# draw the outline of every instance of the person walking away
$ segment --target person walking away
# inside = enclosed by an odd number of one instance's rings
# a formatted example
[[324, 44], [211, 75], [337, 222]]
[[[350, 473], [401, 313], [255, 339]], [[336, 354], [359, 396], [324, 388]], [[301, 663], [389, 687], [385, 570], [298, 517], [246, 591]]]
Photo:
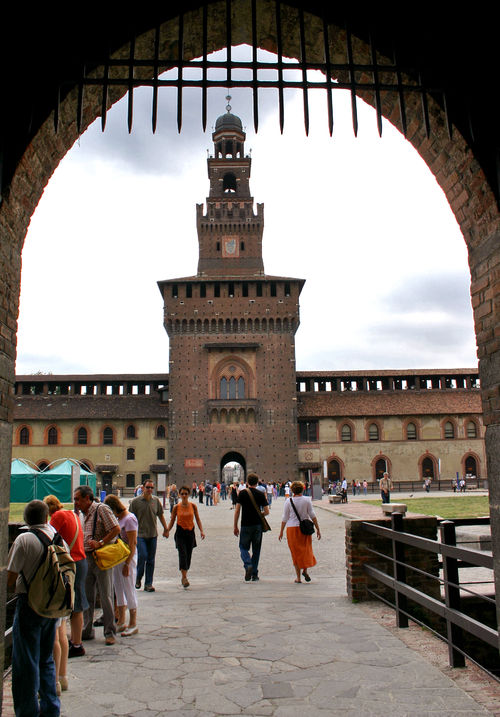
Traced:
[[12, 633], [13, 644], [12, 651], [12, 692], [16, 717], [34, 717], [42, 713], [45, 717], [58, 717], [60, 713], [60, 701], [56, 693], [56, 678], [53, 654], [57, 619], [41, 616], [30, 607], [28, 600], [28, 587], [35, 575], [46, 550], [41, 540], [33, 530], [43, 533], [51, 542], [55, 533], [47, 526], [48, 508], [44, 502], [35, 499], [27, 504], [24, 510], [24, 520], [31, 530], [22, 533], [16, 538], [9, 552], [7, 568], [7, 586], [9, 591], [16, 589], [17, 598]]
[[140, 590], [143, 576], [145, 572], [144, 592], [155, 592], [153, 581], [157, 543], [157, 520], [159, 519], [163, 527], [163, 536], [168, 537], [167, 526], [161, 502], [158, 497], [153, 495], [154, 485], [152, 479], [146, 479], [143, 484], [143, 495], [132, 500], [128, 510], [135, 515], [138, 521], [137, 553], [138, 554], [136, 584], [135, 588]]
[[[258, 581], [258, 567], [260, 556], [263, 530], [261, 513], [265, 516], [269, 514], [269, 508], [265, 493], [257, 489], [258, 477], [255, 473], [250, 473], [247, 478], [247, 487], [238, 493], [234, 517], [233, 533], [239, 540], [240, 555], [245, 569], [245, 581]], [[238, 524], [241, 513], [241, 531], [238, 529]]]
[[317, 540], [322, 539], [317, 518], [312, 506], [312, 499], [304, 495], [304, 483], [295, 480], [291, 485], [292, 497], [286, 500], [284, 507], [280, 532], [278, 538], [280, 542], [283, 537], [285, 526], [288, 545], [296, 574], [295, 583], [301, 583], [301, 572], [306, 582], [312, 581], [307, 569], [315, 566], [317, 562], [312, 549], [312, 535], [303, 534], [300, 527], [300, 520], [308, 519], [313, 522], [316, 530]]
[[364, 496], [367, 496], [368, 483], [366, 479], [363, 482], [363, 490]]
[[388, 473], [384, 472], [379, 484], [380, 489], [381, 493], [382, 503], [390, 503], [390, 492], [393, 487], [393, 485]]
[[96, 589], [98, 589], [103, 613], [104, 636], [106, 645], [114, 645], [116, 631], [114, 617], [113, 590], [112, 569], [100, 570], [94, 556], [94, 550], [106, 544], [115, 542], [120, 530], [118, 522], [111, 511], [106, 505], [96, 502], [91, 487], [83, 485], [75, 489], [74, 500], [75, 509], [83, 512], [83, 538], [88, 567], [85, 588], [88, 605], [83, 614], [84, 622], [82, 634], [82, 640], [94, 640], [93, 620], [96, 597]]
[[205, 483], [205, 496], [206, 506], [213, 506], [212, 493], [213, 489], [211, 483], [207, 480]]
[[227, 486], [225, 482], [225, 480], [222, 480], [220, 484], [220, 494], [221, 500], [225, 501], [227, 498]]
[[[136, 516], [128, 511], [126, 507], [116, 495], [108, 495], [104, 503], [110, 507], [119, 523], [121, 539], [127, 544], [130, 550], [130, 554], [124, 562], [113, 567], [113, 575], [117, 612], [117, 630], [124, 638], [138, 633], [137, 620], [137, 608], [138, 604], [135, 586], [137, 565], [137, 544], [138, 522]], [[127, 625], [126, 618], [126, 612], [127, 606], [129, 611], [129, 620]]]
[[204, 492], [204, 484], [203, 482], [199, 484], [198, 491], [198, 499], [200, 504], [203, 504]]
[[271, 508], [273, 497], [273, 484], [269, 482], [266, 485], [266, 495], [269, 507], [270, 510]]
[[199, 515], [198, 508], [196, 504], [189, 501], [189, 490], [187, 486], [182, 486], [179, 493], [181, 501], [174, 506], [167, 529], [168, 535], [177, 521], [176, 531], [174, 537], [176, 547], [178, 551], [179, 563], [179, 569], [181, 573], [181, 583], [184, 588], [188, 588], [190, 584], [187, 575], [191, 565], [192, 552], [196, 544], [194, 521], [197, 523], [202, 541], [206, 538]]
[[230, 509], [234, 509], [236, 506], [238, 493], [238, 489], [236, 483], [233, 483], [231, 487], [230, 496], [231, 494], [231, 504]]

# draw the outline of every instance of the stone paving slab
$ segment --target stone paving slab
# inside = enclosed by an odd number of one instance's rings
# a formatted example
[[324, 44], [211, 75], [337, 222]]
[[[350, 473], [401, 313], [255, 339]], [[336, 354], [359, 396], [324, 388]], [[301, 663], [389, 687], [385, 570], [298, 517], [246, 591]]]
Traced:
[[357, 605], [350, 604], [345, 594], [344, 520], [327, 509], [317, 512], [324, 539], [313, 544], [318, 564], [312, 571], [312, 583], [296, 585], [287, 544], [277, 542], [283, 500], [271, 510], [272, 532], [264, 536], [259, 582], [245, 583], [236, 539], [232, 534], [232, 513], [226, 504], [200, 510], [208, 538], [195, 549], [189, 589], [181, 589], [173, 541], [159, 540], [155, 578], [156, 593], [139, 592], [139, 635], [119, 639], [114, 647], [105, 647], [101, 629], [96, 630], [96, 640], [86, 643], [87, 656], [69, 661], [69, 690], [63, 694], [61, 714], [65, 717], [113, 717], [126, 714], [134, 717], [244, 715], [283, 717], [303, 716], [307, 711], [315, 715], [439, 715], [443, 717], [491, 714], [440, 670], [410, 648]]

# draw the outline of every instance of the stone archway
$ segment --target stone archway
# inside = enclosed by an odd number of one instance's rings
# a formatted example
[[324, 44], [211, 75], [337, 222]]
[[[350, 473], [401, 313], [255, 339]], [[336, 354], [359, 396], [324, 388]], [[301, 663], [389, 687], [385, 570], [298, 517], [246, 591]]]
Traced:
[[220, 462], [220, 479], [223, 475], [223, 469], [230, 463], [236, 463], [240, 465], [243, 473], [242, 477], [245, 481], [247, 471], [246, 464], [246, 460], [242, 454], [238, 452], [234, 451], [229, 452], [225, 453]]
[[[498, 275], [500, 260], [500, 217], [494, 194], [474, 152], [457, 130], [450, 138], [446, 120], [439, 105], [430, 101], [429, 113], [434, 129], [431, 139], [427, 137], [417, 97], [407, 98], [408, 139], [430, 168], [447, 197], [467, 244], [471, 274], [471, 290], [478, 348], [488, 469], [495, 560], [500, 552], [500, 483], [494, 479], [500, 472], [500, 346], [498, 339], [500, 309]], [[5, 268], [0, 279], [0, 472], [2, 476], [0, 504], [4, 509], [8, 504], [8, 480], [12, 435], [11, 423], [22, 246], [28, 225], [46, 184], [61, 159], [78, 138], [79, 131], [76, 122], [79, 99], [77, 90], [73, 87], [62, 101], [59, 112], [61, 120], [58, 135], [53, 132], [53, 116], [47, 116], [29, 142], [14, 172], [0, 208], [0, 257]], [[203, 40], [200, 30], [201, 2], [186, 18], [187, 37], [185, 57], [194, 57], [203, 54]], [[272, 28], [272, 7], [264, 2], [259, 6], [264, 16], [256, 40], [259, 46], [272, 51], [277, 50]], [[321, 50], [321, 43], [315, 42], [322, 30], [320, 18], [307, 14], [305, 48], [311, 61]], [[224, 12], [214, 3], [208, 9], [215, 14], [209, 40], [211, 50], [224, 47], [227, 36], [223, 24]], [[242, 2], [242, 11], [233, 29], [233, 45], [252, 40], [251, 13]], [[100, 114], [102, 106], [99, 91], [88, 90], [82, 113], [82, 131]], [[396, 99], [387, 95], [381, 98], [381, 114], [397, 126], [401, 126]], [[135, 50], [138, 56], [142, 47], [150, 46], [154, 39], [152, 29], [135, 38]], [[361, 57], [370, 58], [371, 50], [368, 43], [360, 38], [357, 47]], [[299, 58], [300, 48], [285, 42], [284, 53]], [[177, 22], [165, 23], [165, 36], [176, 37]], [[117, 100], [123, 92], [110, 88], [109, 104]], [[332, 53], [336, 56], [346, 50], [332, 43]], [[371, 94], [362, 97], [371, 105], [376, 102]], [[500, 591], [500, 569], [496, 570], [497, 587]], [[122, 55], [130, 50], [123, 46], [116, 53]], [[2, 564], [5, 565], [5, 543], [2, 547]], [[303, 1], [296, 4], [307, 10]], [[3, 522], [8, 518], [3, 510]]]

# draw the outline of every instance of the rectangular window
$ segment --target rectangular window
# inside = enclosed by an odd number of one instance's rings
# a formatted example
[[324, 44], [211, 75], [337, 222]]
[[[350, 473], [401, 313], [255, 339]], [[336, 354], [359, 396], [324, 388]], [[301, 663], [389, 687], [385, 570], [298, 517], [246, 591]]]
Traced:
[[263, 293], [262, 292], [262, 284], [261, 282], [257, 282], [256, 287], [256, 296], [258, 297], [262, 297]]
[[242, 287], [242, 296], [244, 297], [248, 297], [248, 284], [245, 282], [243, 282]]
[[276, 297], [277, 293], [277, 289], [276, 284], [275, 282], [271, 282], [270, 289], [270, 293], [271, 297]]
[[177, 284], [172, 284], [172, 298], [178, 298], [178, 288]]
[[191, 284], [187, 284], [186, 287], [186, 298], [192, 298], [192, 286]]
[[234, 284], [233, 282], [229, 282], [228, 288], [229, 294], [230, 297], [234, 297]]
[[134, 488], [135, 486], [135, 475], [134, 473], [130, 474], [130, 473], [126, 475], [126, 487], [129, 488]]
[[200, 298], [206, 298], [206, 286], [205, 284], [201, 284], [200, 287]]
[[318, 442], [318, 421], [300, 421], [298, 425], [299, 429], [299, 443], [314, 443]]
[[284, 293], [286, 297], [289, 297], [291, 292], [290, 291], [290, 284], [289, 282], [285, 282], [284, 287]]
[[220, 285], [218, 282], [214, 284], [214, 297], [216, 298], [220, 298]]

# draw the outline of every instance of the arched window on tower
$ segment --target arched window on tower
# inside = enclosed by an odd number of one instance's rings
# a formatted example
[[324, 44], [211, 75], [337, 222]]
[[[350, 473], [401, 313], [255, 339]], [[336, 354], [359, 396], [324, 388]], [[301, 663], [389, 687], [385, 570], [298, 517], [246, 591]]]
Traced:
[[472, 439], [477, 438], [477, 426], [475, 422], [470, 420], [467, 424], [467, 438]]
[[373, 423], [372, 422], [369, 426], [368, 431], [368, 437], [370, 441], [378, 441], [379, 439], [379, 429], [377, 424]]
[[22, 445], [29, 445], [30, 443], [30, 434], [29, 429], [25, 426], [23, 427], [22, 427], [19, 433], [19, 444]]
[[81, 427], [78, 429], [77, 440], [78, 444], [81, 445], [87, 445], [88, 439], [88, 435], [87, 430], [85, 427]]
[[232, 173], [228, 173], [224, 175], [223, 182], [223, 193], [235, 193], [237, 189], [237, 184], [235, 175]]
[[220, 398], [226, 400], [245, 399], [245, 380], [243, 376], [236, 377], [232, 376], [228, 377], [224, 376], [220, 379]]
[[47, 436], [47, 441], [48, 445], [57, 445], [58, 443], [58, 432], [56, 427], [53, 426], [48, 429]]
[[455, 436], [454, 426], [452, 422], [451, 421], [447, 421], [444, 425], [444, 438], [447, 439], [453, 439]]
[[406, 436], [407, 440], [416, 440], [417, 438], [417, 431], [415, 423], [411, 422], [407, 424], [406, 429]]

